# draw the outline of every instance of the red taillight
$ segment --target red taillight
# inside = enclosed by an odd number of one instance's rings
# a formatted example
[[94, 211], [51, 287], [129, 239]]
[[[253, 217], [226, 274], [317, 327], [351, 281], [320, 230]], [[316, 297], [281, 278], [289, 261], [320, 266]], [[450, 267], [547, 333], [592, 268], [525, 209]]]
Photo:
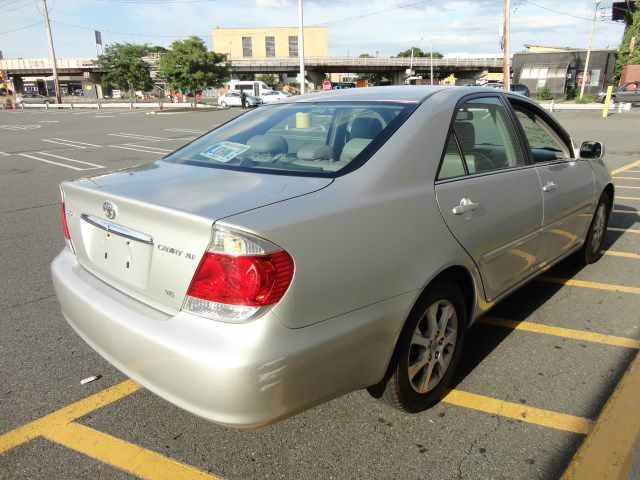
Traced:
[[213, 302], [231, 305], [254, 306], [264, 306], [274, 304], [280, 300], [288, 288], [293, 276], [294, 266], [293, 259], [286, 251], [278, 251], [273, 253], [254, 255], [243, 255], [237, 256], [213, 252], [206, 252], [203, 257], [188, 289], [187, 295], [193, 297]]
[[66, 216], [65, 204], [66, 203], [62, 202], [61, 209], [62, 227], [64, 236], [66, 240], [70, 240], [70, 236], [69, 232], [68, 227]]

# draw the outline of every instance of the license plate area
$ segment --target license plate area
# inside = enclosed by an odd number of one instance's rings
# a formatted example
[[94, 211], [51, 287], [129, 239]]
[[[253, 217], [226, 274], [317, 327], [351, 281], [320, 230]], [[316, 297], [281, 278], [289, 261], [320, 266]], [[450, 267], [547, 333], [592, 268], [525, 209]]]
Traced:
[[83, 245], [89, 261], [96, 267], [108, 275], [132, 286], [143, 289], [147, 287], [153, 249], [153, 240], [149, 236], [83, 213], [81, 225]]

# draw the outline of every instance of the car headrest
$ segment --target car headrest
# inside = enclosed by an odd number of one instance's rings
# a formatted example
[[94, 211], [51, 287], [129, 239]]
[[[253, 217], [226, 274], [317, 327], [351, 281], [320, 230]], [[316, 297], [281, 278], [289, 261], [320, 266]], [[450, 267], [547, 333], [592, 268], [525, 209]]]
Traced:
[[475, 128], [473, 124], [469, 122], [463, 121], [455, 121], [455, 130], [461, 147], [464, 152], [469, 152], [475, 148]]
[[340, 158], [340, 162], [348, 162], [354, 159], [371, 141], [371, 139], [365, 138], [353, 138], [344, 145]]
[[248, 140], [246, 144], [250, 147], [250, 153], [275, 155], [280, 154], [286, 154], [288, 150], [288, 145], [286, 141], [282, 136], [268, 135], [256, 135]]
[[297, 158], [301, 160], [333, 160], [333, 151], [331, 147], [323, 144], [324, 145], [306, 145], [300, 148], [297, 154]]
[[350, 132], [349, 138], [353, 139], [355, 138], [374, 139], [382, 130], [382, 123], [378, 119], [371, 117], [359, 117], [353, 120]]

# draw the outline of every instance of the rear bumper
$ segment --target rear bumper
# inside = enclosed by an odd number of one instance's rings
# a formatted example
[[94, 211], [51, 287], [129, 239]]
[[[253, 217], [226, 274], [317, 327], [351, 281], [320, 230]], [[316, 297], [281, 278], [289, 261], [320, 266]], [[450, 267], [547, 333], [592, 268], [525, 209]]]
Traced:
[[416, 293], [409, 293], [309, 327], [289, 330], [272, 312], [246, 324], [232, 324], [212, 321], [182, 312], [172, 316], [158, 311], [120, 292], [89, 273], [78, 264], [73, 254], [66, 249], [51, 263], [53, 283], [65, 318], [84, 340], [115, 367], [150, 390], [181, 408], [215, 422], [236, 427], [256, 427], [287, 416], [340, 395], [378, 382], [383, 376], [404, 319], [416, 297]]

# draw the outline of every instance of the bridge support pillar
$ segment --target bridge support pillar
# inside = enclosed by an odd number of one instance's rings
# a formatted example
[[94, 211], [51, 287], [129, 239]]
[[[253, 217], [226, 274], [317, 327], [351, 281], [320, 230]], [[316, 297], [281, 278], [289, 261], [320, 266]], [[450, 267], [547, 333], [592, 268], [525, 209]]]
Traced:
[[310, 89], [315, 90], [321, 87], [326, 77], [324, 73], [318, 71], [310, 70], [306, 70], [306, 78], [311, 84]]
[[392, 85], [404, 85], [405, 83], [406, 75], [404, 71], [392, 71], [389, 76], [391, 81]]
[[98, 73], [94, 72], [88, 72], [84, 71], [83, 74], [82, 86], [84, 95], [87, 98], [103, 99], [103, 95], [101, 83], [101, 79], [102, 75]]
[[23, 89], [24, 85], [23, 78], [20, 76], [10, 76], [10, 80], [13, 86], [13, 91], [16, 95], [22, 93], [23, 93]]

